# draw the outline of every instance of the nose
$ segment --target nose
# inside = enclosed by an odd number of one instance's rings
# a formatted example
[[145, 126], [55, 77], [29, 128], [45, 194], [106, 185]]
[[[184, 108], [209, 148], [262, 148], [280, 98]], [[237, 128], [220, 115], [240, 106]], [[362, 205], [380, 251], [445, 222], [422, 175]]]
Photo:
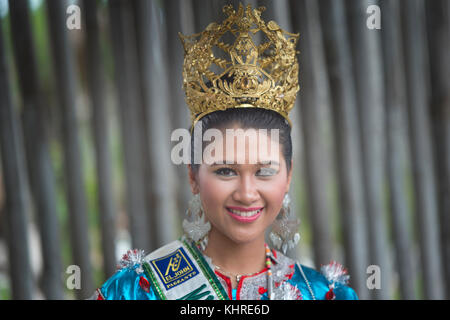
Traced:
[[255, 182], [251, 176], [243, 175], [240, 180], [237, 188], [233, 194], [233, 200], [234, 200], [243, 204], [249, 206], [259, 200], [260, 196]]

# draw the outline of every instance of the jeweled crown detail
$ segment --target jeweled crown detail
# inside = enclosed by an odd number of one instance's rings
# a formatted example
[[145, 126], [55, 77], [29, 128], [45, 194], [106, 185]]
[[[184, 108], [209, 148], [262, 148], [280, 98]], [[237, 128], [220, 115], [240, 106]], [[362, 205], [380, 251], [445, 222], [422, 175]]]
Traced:
[[[241, 3], [237, 11], [230, 5], [224, 6], [223, 11], [228, 17], [220, 24], [212, 22], [203, 32], [187, 36], [179, 34], [185, 50], [183, 70], [183, 86], [186, 96], [186, 102], [191, 112], [191, 124], [193, 125], [206, 114], [216, 111], [230, 108], [251, 107], [267, 109], [275, 111], [282, 115], [291, 124], [288, 115], [294, 104], [296, 95], [299, 89], [298, 78], [298, 66], [296, 46], [299, 35], [290, 33], [282, 30], [275, 21], [264, 22], [261, 17], [264, 7], [252, 9], [250, 4], [245, 7]], [[259, 45], [255, 44], [257, 37], [261, 40]]]

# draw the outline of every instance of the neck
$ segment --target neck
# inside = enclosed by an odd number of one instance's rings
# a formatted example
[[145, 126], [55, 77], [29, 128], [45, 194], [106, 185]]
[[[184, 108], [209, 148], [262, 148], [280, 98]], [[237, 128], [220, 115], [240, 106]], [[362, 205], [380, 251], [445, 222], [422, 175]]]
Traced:
[[208, 245], [204, 253], [212, 259], [214, 265], [218, 266], [223, 270], [229, 273], [236, 275], [250, 274], [262, 270], [265, 264], [265, 259], [264, 234], [252, 241], [243, 243], [237, 243], [227, 237], [219, 232], [214, 228], [212, 228], [208, 236]]

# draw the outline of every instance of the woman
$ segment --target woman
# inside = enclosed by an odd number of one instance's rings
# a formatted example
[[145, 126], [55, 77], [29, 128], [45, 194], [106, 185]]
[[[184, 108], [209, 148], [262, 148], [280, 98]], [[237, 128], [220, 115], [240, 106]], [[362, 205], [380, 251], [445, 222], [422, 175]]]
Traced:
[[[283, 254], [298, 242], [298, 220], [290, 214], [288, 193], [292, 175], [292, 160], [291, 123], [287, 115], [293, 106], [298, 88], [298, 66], [295, 47], [298, 35], [285, 32], [274, 22], [265, 23], [261, 18], [263, 8], [253, 9], [241, 5], [236, 12], [231, 6], [225, 6], [224, 11], [228, 16], [221, 24], [211, 23], [204, 32], [187, 37], [181, 36], [185, 51], [183, 75], [186, 98], [191, 114], [191, 162], [188, 166], [189, 181], [194, 197], [190, 204], [183, 225], [185, 235], [146, 256], [139, 250], [130, 250], [120, 261], [120, 269], [95, 294], [96, 299], [182, 299], [186, 300], [213, 299], [277, 299], [288, 300], [311, 299], [357, 299], [355, 292], [346, 285], [349, 277], [341, 266], [335, 263], [322, 267], [322, 273], [301, 265]], [[269, 247], [265, 240], [266, 230], [270, 230], [270, 237], [275, 247], [283, 253]], [[252, 38], [258, 34], [262, 44], [256, 45]]]

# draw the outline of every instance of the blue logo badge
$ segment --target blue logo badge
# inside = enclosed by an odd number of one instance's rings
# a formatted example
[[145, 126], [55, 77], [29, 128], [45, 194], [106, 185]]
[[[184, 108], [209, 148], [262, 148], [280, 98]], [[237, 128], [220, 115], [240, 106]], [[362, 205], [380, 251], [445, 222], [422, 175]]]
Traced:
[[168, 290], [190, 279], [198, 274], [198, 270], [192, 262], [182, 247], [181, 247], [169, 255], [150, 261], [156, 271], [159, 277], [167, 290]]

